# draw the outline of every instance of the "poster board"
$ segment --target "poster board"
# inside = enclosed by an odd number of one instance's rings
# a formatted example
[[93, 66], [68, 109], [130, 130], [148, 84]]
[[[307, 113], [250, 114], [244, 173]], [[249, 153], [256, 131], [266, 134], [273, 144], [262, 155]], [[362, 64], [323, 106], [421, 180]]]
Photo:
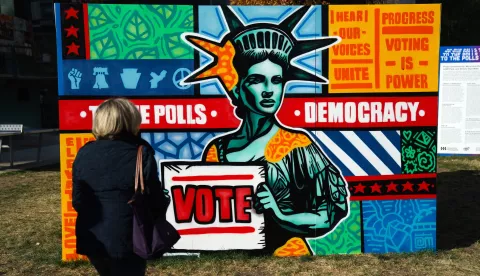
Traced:
[[[142, 115], [141, 136], [155, 148], [158, 165], [168, 161], [175, 167], [193, 161], [200, 167], [216, 165], [227, 168], [238, 162], [249, 166], [258, 161], [266, 166], [265, 182], [274, 200], [261, 202], [253, 196], [251, 212], [264, 217], [265, 246], [250, 246], [251, 251], [263, 250], [275, 256], [291, 256], [399, 252], [436, 250], [436, 173], [439, 46], [440, 42], [440, 5], [339, 5], [317, 6], [193, 6], [117, 4], [54, 4], [56, 14], [62, 169], [62, 260], [74, 260], [83, 257], [76, 254], [74, 233], [75, 213], [71, 206], [71, 163], [79, 147], [89, 140], [94, 112], [102, 101], [113, 96], [125, 96], [137, 106]], [[247, 138], [250, 147], [232, 142], [246, 127], [252, 111], [262, 115], [269, 125], [259, 140]], [[209, 245], [191, 238], [191, 247], [181, 246], [187, 252], [245, 249], [242, 243], [226, 244], [225, 239], [213, 239]], [[255, 194], [261, 191], [251, 183]]]
[[480, 111], [478, 107], [478, 103], [480, 99], [480, 47], [476, 46], [460, 47], [441, 47], [440, 55], [439, 102], [439, 154], [448, 154], [473, 155], [480, 154]]

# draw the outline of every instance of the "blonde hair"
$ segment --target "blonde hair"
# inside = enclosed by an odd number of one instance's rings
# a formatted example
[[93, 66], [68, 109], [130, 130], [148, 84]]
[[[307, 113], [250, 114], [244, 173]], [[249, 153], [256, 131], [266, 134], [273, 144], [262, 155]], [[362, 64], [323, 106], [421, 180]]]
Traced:
[[115, 98], [107, 100], [100, 105], [97, 109], [94, 116], [92, 132], [97, 139], [106, 138], [112, 139], [114, 137], [123, 134], [130, 134], [137, 135], [139, 131], [142, 118], [140, 113], [134, 104], [125, 98]]

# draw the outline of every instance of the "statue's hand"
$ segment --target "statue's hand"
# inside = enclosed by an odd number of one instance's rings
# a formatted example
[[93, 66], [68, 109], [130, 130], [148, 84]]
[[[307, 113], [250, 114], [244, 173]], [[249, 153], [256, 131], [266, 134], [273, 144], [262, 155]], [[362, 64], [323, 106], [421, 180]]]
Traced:
[[262, 189], [258, 189], [256, 197], [258, 202], [257, 203], [259, 206], [261, 210], [266, 210], [271, 209], [278, 218], [281, 218], [283, 215], [279, 208], [277, 203], [273, 195], [267, 185], [261, 185]]
[[165, 209], [167, 209], [171, 201], [171, 198], [169, 194], [169, 190], [165, 189], [163, 190], [165, 199], [166, 205]]

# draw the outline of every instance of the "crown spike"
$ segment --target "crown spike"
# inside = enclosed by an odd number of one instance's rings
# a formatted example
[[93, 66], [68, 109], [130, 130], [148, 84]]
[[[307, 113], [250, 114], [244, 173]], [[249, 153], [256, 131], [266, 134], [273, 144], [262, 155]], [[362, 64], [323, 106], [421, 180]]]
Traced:
[[228, 7], [224, 5], [221, 5], [222, 12], [224, 16], [230, 31], [230, 34], [235, 34], [239, 32], [245, 28], [244, 24], [243, 24], [234, 12]]
[[314, 82], [322, 84], [326, 84], [327, 83], [326, 79], [321, 76], [317, 76], [301, 69], [293, 66], [290, 66], [287, 73], [288, 75], [287, 79], [298, 81], [303, 81]]
[[290, 15], [286, 18], [279, 24], [279, 28], [289, 33], [291, 33], [298, 23], [300, 21], [310, 8], [310, 6], [303, 6], [297, 10]]
[[323, 49], [331, 47], [331, 46], [339, 41], [339, 38], [335, 37], [322, 37], [322, 38], [314, 40], [303, 41], [299, 41], [297, 45], [295, 45], [295, 46], [289, 54], [290, 57], [296, 57], [314, 50], [323, 50]]

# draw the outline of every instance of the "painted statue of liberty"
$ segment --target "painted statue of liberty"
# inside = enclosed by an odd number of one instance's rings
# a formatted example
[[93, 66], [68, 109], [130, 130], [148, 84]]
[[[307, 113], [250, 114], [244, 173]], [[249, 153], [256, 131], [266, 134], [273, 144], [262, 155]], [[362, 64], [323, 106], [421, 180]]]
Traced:
[[206, 162], [265, 162], [267, 166], [267, 181], [257, 189], [254, 199], [254, 207], [256, 212], [265, 214], [265, 241], [267, 250], [274, 251], [295, 238], [318, 237], [330, 232], [343, 219], [349, 215], [348, 189], [339, 169], [328, 159], [319, 146], [306, 132], [283, 126], [276, 117], [284, 96], [284, 88], [287, 81], [296, 80], [327, 83], [326, 79], [310, 74], [290, 65], [293, 58], [316, 49], [325, 49], [338, 42], [337, 37], [325, 37], [312, 40], [297, 41], [291, 33], [310, 7], [304, 6], [295, 11], [278, 25], [263, 23], [245, 26], [228, 7], [221, 7], [230, 31], [221, 42], [215, 42], [196, 34], [184, 34], [183, 38], [196, 48], [212, 56], [215, 60], [208, 66], [198, 70], [184, 80], [184, 83], [196, 83], [207, 79], [218, 78], [224, 87], [235, 108], [235, 113], [242, 123], [236, 131], [214, 138], [205, 148], [202, 160]]

